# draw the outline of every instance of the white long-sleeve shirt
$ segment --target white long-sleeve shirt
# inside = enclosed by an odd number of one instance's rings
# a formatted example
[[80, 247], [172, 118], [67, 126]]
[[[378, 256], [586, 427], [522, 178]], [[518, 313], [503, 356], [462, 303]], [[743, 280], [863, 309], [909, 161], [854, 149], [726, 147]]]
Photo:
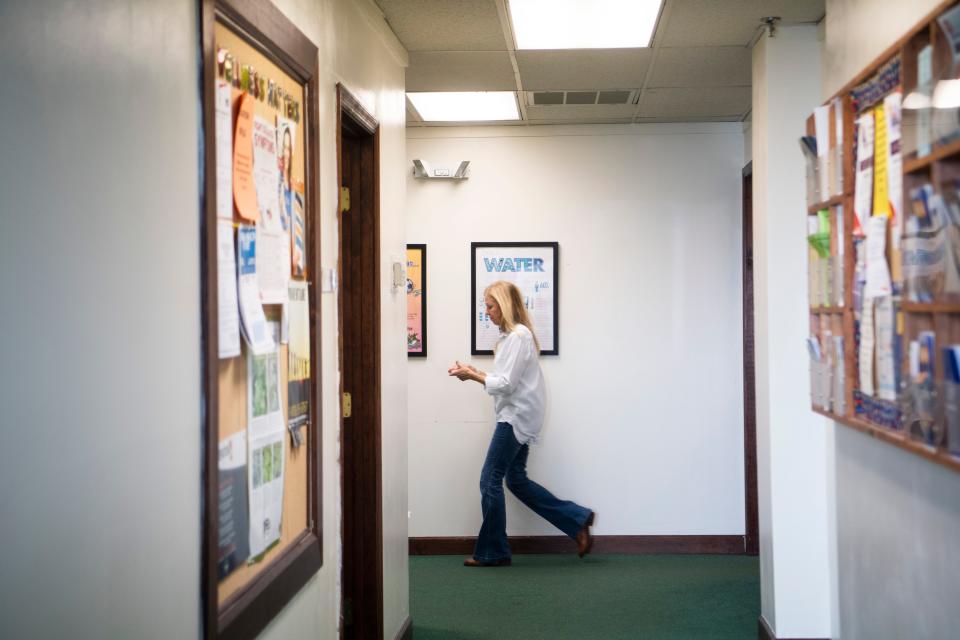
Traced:
[[526, 326], [518, 324], [513, 331], [501, 337], [495, 350], [494, 371], [486, 375], [484, 386], [486, 391], [494, 397], [497, 422], [505, 422], [511, 424], [516, 440], [522, 444], [535, 442], [543, 424], [546, 394], [544, 379], [539, 365], [537, 349], [531, 332]]

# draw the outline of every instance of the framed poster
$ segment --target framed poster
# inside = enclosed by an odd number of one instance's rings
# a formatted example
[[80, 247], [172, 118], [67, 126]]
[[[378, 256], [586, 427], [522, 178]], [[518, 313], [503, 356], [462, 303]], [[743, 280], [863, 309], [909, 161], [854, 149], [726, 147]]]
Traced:
[[559, 246], [557, 242], [473, 242], [471, 248], [471, 355], [493, 355], [493, 348], [499, 338], [499, 329], [491, 321], [485, 310], [483, 291], [490, 284], [499, 280], [509, 281], [516, 285], [524, 295], [526, 306], [541, 346], [541, 355], [558, 355], [559, 350], [558, 317], [558, 274]]
[[406, 282], [407, 300], [407, 347], [408, 357], [427, 357], [427, 250], [425, 244], [407, 244], [407, 278]]

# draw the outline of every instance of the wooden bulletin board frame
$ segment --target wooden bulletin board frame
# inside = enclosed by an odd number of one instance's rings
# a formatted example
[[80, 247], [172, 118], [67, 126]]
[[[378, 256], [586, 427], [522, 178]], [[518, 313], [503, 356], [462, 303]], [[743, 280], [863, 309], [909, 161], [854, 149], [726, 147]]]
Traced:
[[[842, 306], [810, 306], [811, 332], [822, 336], [828, 333], [844, 336], [845, 407], [842, 414], [814, 405], [812, 410], [841, 424], [956, 472], [960, 472], [960, 456], [951, 454], [944, 442], [931, 447], [912, 437], [903, 425], [895, 426], [871, 418], [870, 411], [857, 408], [864, 399], [858, 387], [857, 321], [854, 308], [854, 218], [856, 143], [855, 120], [881, 100], [864, 98], [864, 104], [856, 104], [855, 98], [858, 88], [879, 76], [893, 61], [900, 60], [900, 83], [884, 94], [899, 90], [905, 98], [917, 85], [917, 55], [920, 48], [928, 44], [933, 45], [933, 76], [938, 80], [949, 60], [949, 47], [936, 21], [939, 16], [958, 4], [957, 0], [944, 0], [853, 78], [825, 104], [839, 98], [843, 111], [843, 193], [818, 202], [808, 204], [806, 215], [814, 216], [822, 209], [833, 211], [839, 206], [843, 206], [843, 236], [831, 238], [831, 249], [842, 244], [845, 251], [843, 280], [844, 298]], [[960, 139], [943, 142], [933, 139], [931, 153], [920, 157], [905, 144], [908, 128], [904, 123], [901, 137], [903, 186], [902, 215], [906, 215], [910, 204], [910, 188], [927, 182], [939, 189], [943, 180], [960, 178]], [[910, 302], [904, 294], [895, 292], [894, 301], [898, 325], [904, 327], [900, 336], [904, 343], [921, 330], [935, 330], [939, 348], [943, 342], [960, 343], [960, 303], [955, 300], [935, 300], [931, 302]], [[900, 281], [901, 255], [892, 249], [889, 237], [893, 230], [888, 226], [887, 258], [895, 283]], [[907, 372], [907, 355], [904, 347], [895, 365], [904, 376]], [[944, 378], [943, 363], [938, 355], [935, 376], [938, 383]], [[902, 392], [898, 390], [899, 399], [892, 404], [891, 413], [904, 408]], [[814, 135], [815, 123], [812, 115], [807, 122], [807, 135]], [[940, 410], [936, 420], [944, 419]]]
[[[553, 349], [541, 349], [540, 355], [559, 355], [559, 349], [559, 250], [559, 242], [471, 242], [471, 289], [470, 312], [471, 340], [471, 355], [494, 355], [493, 349], [479, 349], [477, 339], [478, 311], [476, 307], [478, 298], [482, 291], [478, 291], [477, 268], [477, 250], [488, 248], [523, 249], [535, 248], [540, 249], [546, 248], [552, 250], [553, 267], [549, 274], [552, 279], [553, 293], [552, 315]], [[510, 271], [504, 271], [500, 279], [511, 281]], [[537, 335], [538, 339], [542, 340], [542, 336]]]
[[[201, 555], [201, 594], [204, 638], [251, 638], [256, 636], [322, 566], [322, 535], [320, 335], [319, 295], [312, 281], [319, 264], [320, 230], [317, 186], [319, 181], [318, 108], [318, 48], [271, 3], [252, 0], [201, 0], [202, 79], [204, 152], [201, 232], [204, 427], [203, 444], [203, 533]], [[286, 546], [268, 552], [258, 572], [218, 604], [218, 454], [220, 407], [219, 397], [221, 364], [218, 351], [218, 333], [215, 88], [218, 76], [215, 24], [223, 25], [252, 49], [252, 55], [261, 56], [296, 82], [303, 90], [299, 126], [304, 134], [304, 213], [310, 333], [310, 414], [304, 430], [307, 477], [305, 491], [306, 525]]]
[[[428, 286], [427, 271], [427, 244], [407, 244], [408, 260], [410, 251], [418, 252], [420, 275], [419, 281], [420, 287], [417, 304], [421, 322], [421, 330], [420, 335], [421, 345], [419, 350], [411, 350], [409, 343], [407, 352], [408, 358], [426, 358], [428, 346], [427, 305]], [[408, 289], [408, 306], [411, 293]]]

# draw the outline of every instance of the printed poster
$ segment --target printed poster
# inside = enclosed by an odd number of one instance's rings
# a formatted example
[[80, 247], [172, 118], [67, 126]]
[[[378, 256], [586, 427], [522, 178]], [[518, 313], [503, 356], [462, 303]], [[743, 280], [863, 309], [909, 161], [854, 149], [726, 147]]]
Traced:
[[424, 268], [426, 248], [424, 244], [416, 246], [408, 246], [406, 270], [407, 276], [406, 284], [407, 302], [407, 346], [408, 356], [417, 357], [426, 357], [426, 317], [425, 272]]
[[260, 221], [257, 225], [257, 260], [261, 302], [265, 304], [283, 304], [286, 300], [291, 261], [289, 229], [285, 231], [279, 202], [280, 176], [276, 148], [276, 128], [262, 117], [256, 116], [253, 120], [254, 173]]
[[247, 398], [249, 466], [248, 481], [250, 515], [249, 530], [250, 554], [254, 561], [279, 540], [282, 515], [284, 456], [284, 424], [281, 396], [280, 353], [274, 341], [274, 348], [261, 356], [248, 352], [247, 365]]
[[295, 278], [304, 278], [306, 271], [306, 254], [304, 212], [304, 191], [302, 181], [297, 180], [294, 173], [294, 155], [296, 147], [296, 123], [278, 115], [276, 128], [277, 142], [278, 164], [280, 175], [278, 196], [281, 215], [281, 224], [285, 233], [289, 234], [290, 240], [291, 272]]
[[499, 329], [492, 322], [486, 312], [483, 294], [484, 289], [495, 281], [505, 280], [517, 285], [524, 297], [525, 306], [530, 316], [543, 354], [556, 355], [558, 351], [558, 341], [554, 331], [555, 321], [558, 306], [555, 274], [558, 249], [557, 243], [533, 243], [521, 245], [474, 243], [473, 320], [474, 341], [471, 353], [485, 352], [492, 353], [493, 347], [499, 339]]
[[308, 423], [310, 406], [310, 343], [308, 287], [306, 281], [291, 281], [289, 285], [289, 301], [287, 306], [288, 328], [288, 425], [295, 448], [303, 442], [300, 427]]
[[218, 576], [221, 581], [249, 557], [249, 534], [247, 479], [247, 435], [245, 431], [241, 431], [219, 442], [219, 466], [218, 565]]

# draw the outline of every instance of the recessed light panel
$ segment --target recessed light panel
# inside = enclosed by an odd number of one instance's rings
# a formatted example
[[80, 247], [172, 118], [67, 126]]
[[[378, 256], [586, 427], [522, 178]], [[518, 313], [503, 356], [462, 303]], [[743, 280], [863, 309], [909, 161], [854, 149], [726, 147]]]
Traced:
[[663, 0], [508, 0], [514, 32], [518, 49], [636, 48], [649, 47]]
[[500, 92], [426, 92], [408, 93], [407, 96], [421, 117], [426, 122], [478, 122], [520, 120], [515, 94], [511, 92], [498, 91]]

